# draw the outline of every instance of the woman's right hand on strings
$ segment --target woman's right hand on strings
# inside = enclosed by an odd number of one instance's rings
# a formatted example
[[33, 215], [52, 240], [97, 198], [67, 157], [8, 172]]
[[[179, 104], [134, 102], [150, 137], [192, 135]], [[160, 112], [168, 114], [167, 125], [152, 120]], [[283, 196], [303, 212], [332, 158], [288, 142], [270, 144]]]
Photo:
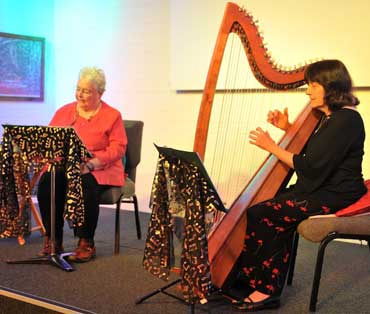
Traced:
[[292, 125], [289, 123], [288, 108], [284, 108], [284, 111], [282, 112], [279, 110], [269, 111], [267, 117], [267, 121], [273, 125], [285, 131]]

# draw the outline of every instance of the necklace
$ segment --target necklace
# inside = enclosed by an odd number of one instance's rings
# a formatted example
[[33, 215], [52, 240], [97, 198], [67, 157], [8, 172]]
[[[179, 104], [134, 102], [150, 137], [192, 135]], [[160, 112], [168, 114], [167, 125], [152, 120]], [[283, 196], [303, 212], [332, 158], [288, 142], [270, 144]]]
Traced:
[[329, 120], [331, 116], [329, 115], [324, 115], [321, 119], [317, 127], [314, 132], [315, 135]]
[[88, 121], [89, 121], [94, 117], [101, 107], [101, 103], [100, 100], [95, 110], [86, 112], [87, 111], [80, 111], [82, 110], [78, 108], [78, 104], [76, 107], [76, 112], [77, 116], [81, 116], [82, 117]]

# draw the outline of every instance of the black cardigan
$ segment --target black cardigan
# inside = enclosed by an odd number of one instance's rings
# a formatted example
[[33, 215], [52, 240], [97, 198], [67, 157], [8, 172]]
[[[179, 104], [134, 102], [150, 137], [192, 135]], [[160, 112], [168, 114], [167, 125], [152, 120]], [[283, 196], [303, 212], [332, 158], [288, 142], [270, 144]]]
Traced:
[[363, 182], [362, 169], [362, 163], [365, 134], [364, 125], [361, 116], [357, 111], [347, 108], [343, 108], [334, 112], [328, 117], [323, 117], [323, 119], [310, 138], [304, 150], [301, 154], [293, 156], [294, 167], [297, 174], [297, 181], [294, 187], [295, 192], [302, 193], [314, 198], [322, 201], [329, 206], [339, 209], [345, 207], [359, 199], [367, 190]]

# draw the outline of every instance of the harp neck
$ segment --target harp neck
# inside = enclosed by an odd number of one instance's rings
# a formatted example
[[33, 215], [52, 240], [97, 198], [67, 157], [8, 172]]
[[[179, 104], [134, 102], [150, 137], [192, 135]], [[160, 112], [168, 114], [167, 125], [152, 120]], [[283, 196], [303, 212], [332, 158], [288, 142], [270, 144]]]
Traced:
[[213, 101], [220, 69], [228, 37], [231, 33], [235, 33], [239, 36], [245, 52], [251, 70], [256, 79], [265, 87], [278, 90], [286, 90], [293, 89], [305, 84], [304, 77], [305, 66], [297, 68], [293, 70], [284, 70], [276, 66], [266, 48], [263, 44], [263, 38], [259, 32], [252, 16], [235, 4], [229, 2], [226, 7], [208, 72], [201, 103], [198, 119], [193, 149], [204, 159], [209, 124]]

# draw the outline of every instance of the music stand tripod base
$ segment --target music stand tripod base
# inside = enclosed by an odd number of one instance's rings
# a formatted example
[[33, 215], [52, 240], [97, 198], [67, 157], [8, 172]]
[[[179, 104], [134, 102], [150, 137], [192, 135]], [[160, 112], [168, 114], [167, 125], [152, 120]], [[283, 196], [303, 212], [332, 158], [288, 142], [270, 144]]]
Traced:
[[172, 282], [162, 287], [157, 289], [150, 293], [136, 300], [135, 304], [137, 304], [137, 305], [142, 303], [146, 300], [157, 294], [161, 293], [173, 298], [188, 306], [189, 306], [189, 312], [190, 314], [194, 314], [195, 312], [195, 307], [194, 303], [188, 303], [183, 299], [173, 294], [166, 291], [169, 288], [181, 282], [181, 279], [177, 279]]
[[6, 263], [11, 264], [50, 264], [68, 272], [74, 271], [74, 268], [65, 260], [65, 256], [66, 257], [72, 254], [73, 253], [64, 253], [59, 255], [57, 254], [51, 254], [47, 256], [43, 257], [38, 257], [22, 260], [7, 260]]

